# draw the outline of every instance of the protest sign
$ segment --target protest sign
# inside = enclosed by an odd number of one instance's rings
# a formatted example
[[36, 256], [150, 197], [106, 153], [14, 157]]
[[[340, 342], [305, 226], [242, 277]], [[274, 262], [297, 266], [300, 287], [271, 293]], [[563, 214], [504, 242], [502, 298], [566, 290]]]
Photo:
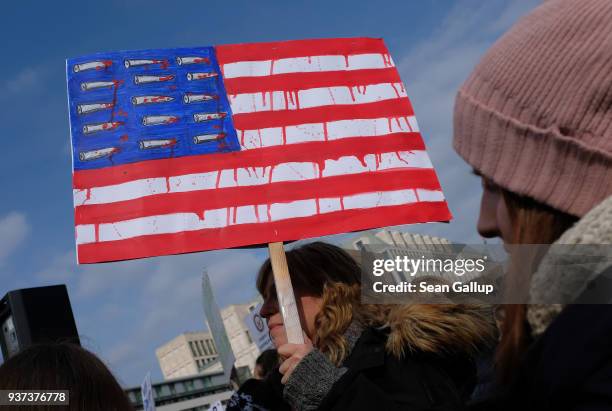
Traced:
[[290, 343], [302, 343], [302, 334], [282, 244], [286, 241], [391, 225], [450, 220], [451, 216], [419, 131], [413, 109], [394, 63], [381, 38], [344, 38], [100, 53], [67, 60], [67, 75], [73, 163], [73, 190], [78, 263], [94, 263], [268, 243], [280, 308]]
[[216, 401], [215, 403], [211, 404], [211, 405], [208, 409], [208, 411], [224, 411], [225, 409], [221, 402], [222, 401]]
[[450, 220], [450, 214], [434, 170], [425, 149], [408, 95], [383, 40], [368, 38], [349, 38], [100, 53], [67, 60], [67, 74], [73, 157], [73, 189], [78, 263], [112, 261], [285, 241], [391, 225]]
[[143, 382], [141, 386], [141, 392], [143, 407], [143, 411], [155, 411], [155, 403], [153, 397], [153, 393], [150, 373], [147, 373]]

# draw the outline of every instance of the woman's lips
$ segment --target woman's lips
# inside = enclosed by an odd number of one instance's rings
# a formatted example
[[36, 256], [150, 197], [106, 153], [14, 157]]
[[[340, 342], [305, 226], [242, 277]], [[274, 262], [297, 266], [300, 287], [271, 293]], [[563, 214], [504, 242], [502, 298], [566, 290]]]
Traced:
[[270, 332], [276, 328], [279, 328], [283, 326], [283, 324], [281, 323], [276, 323], [278, 324], [273, 324], [269, 326], [269, 330]]

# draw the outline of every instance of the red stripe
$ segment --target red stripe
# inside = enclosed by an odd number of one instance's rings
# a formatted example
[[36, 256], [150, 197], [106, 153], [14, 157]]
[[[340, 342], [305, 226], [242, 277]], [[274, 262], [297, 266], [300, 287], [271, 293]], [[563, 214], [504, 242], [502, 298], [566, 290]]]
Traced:
[[78, 190], [117, 184], [145, 178], [168, 177], [226, 169], [239, 168], [265, 167], [287, 162], [321, 162], [327, 159], [337, 159], [343, 156], [353, 155], [362, 158], [367, 154], [399, 151], [424, 150], [425, 146], [419, 133], [396, 133], [383, 136], [367, 137], [356, 137], [323, 142], [309, 142], [226, 153], [191, 156], [153, 160], [98, 169], [75, 171], [73, 177], [73, 187]]
[[260, 112], [233, 114], [234, 127], [241, 130], [249, 130], [305, 124], [355, 119], [369, 119], [385, 117], [403, 117], [415, 115], [408, 97], [403, 98], [386, 100], [376, 102], [350, 105], [332, 105], [293, 110], [280, 110]]
[[235, 45], [223, 45], [215, 47], [217, 58], [220, 65], [242, 61], [262, 61], [276, 59], [325, 55], [346, 55], [376, 53], [388, 54], [388, 51], [382, 39], [370, 38], [338, 38], [334, 39], [297, 40], [293, 41], [239, 44]]
[[[75, 208], [75, 225], [109, 223], [142, 217], [178, 213], [194, 213], [201, 216], [204, 210], [260, 204], [262, 197], [262, 186], [245, 186], [153, 195], [136, 199], [104, 204], [83, 205]], [[302, 181], [293, 181], [272, 183], [265, 186], [265, 203], [270, 204], [316, 198], [334, 198], [361, 193], [416, 188], [435, 190], [441, 190], [434, 169], [399, 169], [356, 175], [342, 175]]]
[[230, 226], [224, 228], [137, 237], [130, 239], [78, 245], [78, 263], [91, 263], [140, 258], [163, 255], [176, 254], [227, 248], [278, 241], [287, 241], [386, 226], [437, 221], [449, 221], [452, 217], [446, 202], [423, 202], [404, 205], [340, 211], [308, 217], [289, 219], [276, 222]]
[[255, 77], [243, 77], [224, 79], [227, 94], [232, 95], [243, 93], [251, 93], [260, 92], [279, 91], [283, 90], [288, 91], [303, 90], [312, 88], [338, 86], [345, 86], [350, 87], [384, 83], [399, 83], [401, 80], [397, 70], [393, 68], [340, 71], [313, 72], [305, 73], [292, 73]]

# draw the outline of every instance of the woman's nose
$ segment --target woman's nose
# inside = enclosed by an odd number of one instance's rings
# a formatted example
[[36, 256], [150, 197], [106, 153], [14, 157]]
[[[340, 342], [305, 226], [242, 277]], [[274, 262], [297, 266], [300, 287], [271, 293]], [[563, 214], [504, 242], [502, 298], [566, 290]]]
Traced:
[[265, 318], [267, 319], [273, 315], [278, 312], [278, 305], [274, 299], [269, 299], [265, 301], [264, 302], [260, 310], [260, 315]]
[[489, 189], [485, 187], [482, 194], [479, 217], [477, 224], [477, 231], [482, 237], [489, 238], [500, 237], [500, 232], [497, 219], [497, 210], [499, 201], [503, 201], [500, 193]]

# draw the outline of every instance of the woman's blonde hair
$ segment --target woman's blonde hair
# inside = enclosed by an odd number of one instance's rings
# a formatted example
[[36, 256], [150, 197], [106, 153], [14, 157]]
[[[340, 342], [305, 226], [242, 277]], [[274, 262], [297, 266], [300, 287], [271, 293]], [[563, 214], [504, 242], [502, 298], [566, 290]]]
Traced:
[[[349, 346], [344, 334], [353, 321], [364, 327], [385, 328], [388, 332], [386, 347], [387, 351], [398, 358], [404, 355], [406, 350], [442, 353], [459, 347], [463, 351], [477, 350], [476, 342], [493, 340], [492, 316], [487, 307], [470, 304], [450, 304], [448, 300], [441, 300], [442, 304], [413, 304], [405, 305], [361, 304], [361, 269], [355, 260], [346, 252], [338, 247], [317, 241], [286, 253], [292, 283], [297, 296], [309, 295], [322, 298], [322, 308], [315, 318], [316, 333], [312, 343], [336, 365], [340, 365], [349, 353]], [[262, 266], [257, 277], [257, 287], [264, 299], [276, 298], [269, 259]]]

